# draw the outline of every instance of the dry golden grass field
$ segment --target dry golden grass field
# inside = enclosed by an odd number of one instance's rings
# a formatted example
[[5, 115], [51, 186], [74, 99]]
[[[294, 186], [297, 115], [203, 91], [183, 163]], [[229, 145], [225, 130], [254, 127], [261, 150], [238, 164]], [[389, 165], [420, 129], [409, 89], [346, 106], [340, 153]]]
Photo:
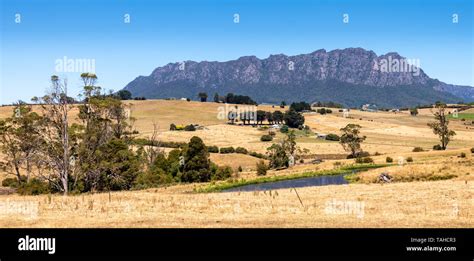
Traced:
[[[396, 163], [399, 157], [412, 157], [414, 162], [361, 172], [355, 182], [348, 185], [336, 185], [277, 190], [264, 192], [235, 192], [195, 193], [195, 188], [204, 187], [208, 184], [177, 185], [149, 190], [63, 196], [59, 195], [20, 196], [0, 187], [0, 206], [21, 205], [21, 201], [37, 205], [37, 216], [20, 215], [0, 213], [0, 227], [7, 227], [474, 227], [474, 158], [470, 151], [474, 144], [474, 125], [457, 119], [450, 120], [450, 127], [457, 132], [446, 151], [433, 151], [431, 147], [439, 141], [426, 124], [434, 119], [429, 109], [421, 109], [419, 116], [413, 117], [407, 112], [366, 112], [351, 110], [347, 119], [335, 108], [333, 113], [325, 115], [305, 113], [306, 123], [314, 133], [340, 133], [339, 129], [350, 123], [356, 123], [362, 126], [361, 132], [368, 137], [362, 145], [363, 149], [371, 153], [375, 163], [385, 163], [386, 157], [392, 157]], [[136, 119], [134, 126], [143, 138], [150, 136], [155, 122], [159, 129], [159, 139], [165, 141], [188, 141], [193, 136], [200, 136], [207, 145], [243, 147], [249, 150], [264, 153], [272, 142], [260, 142], [260, 136], [269, 132], [252, 126], [229, 125], [217, 118], [219, 107], [224, 104], [178, 101], [149, 100], [145, 101], [130, 101], [132, 117]], [[309, 149], [311, 158], [318, 157], [326, 159], [321, 164], [312, 164], [307, 161], [285, 170], [268, 172], [268, 176], [292, 175], [309, 171], [327, 170], [342, 165], [353, 164], [353, 160], [343, 159], [346, 153], [338, 142], [316, 139], [315, 134], [307, 135], [299, 134], [297, 141], [299, 147]], [[256, 179], [255, 165], [258, 159], [247, 155], [237, 154], [211, 154], [211, 160], [220, 165], [228, 165], [235, 169], [241, 166], [243, 170], [238, 179]], [[204, 127], [194, 132], [168, 131], [171, 122], [179, 125], [198, 124]], [[394, 177], [394, 182], [386, 184], [375, 183], [380, 172], [387, 172]], [[0, 118], [8, 117], [12, 112], [12, 107], [0, 107]], [[280, 110], [279, 106], [262, 105], [257, 108], [269, 111]], [[422, 147], [425, 152], [412, 152], [414, 147]], [[278, 133], [274, 142], [282, 139], [284, 134]], [[77, 110], [71, 110], [71, 117], [75, 117]], [[460, 158], [461, 153], [465, 153], [466, 157]], [[0, 179], [6, 178], [3, 172]]]
[[[303, 203], [300, 203], [294, 190], [286, 189], [256, 193], [248, 192], [197, 194], [186, 192], [191, 190], [189, 185], [141, 191], [132, 191], [111, 193], [110, 198], [107, 193], [64, 197], [59, 195], [49, 196], [1, 196], [2, 203], [24, 201], [38, 203], [38, 217], [25, 219], [25, 215], [12, 215], [0, 217], [1, 227], [473, 227], [474, 205], [473, 198], [474, 182], [449, 180], [445, 181], [381, 184], [356, 184], [300, 188], [297, 191]], [[330, 209], [326, 206], [332, 202], [342, 202], [346, 204], [360, 204], [351, 211], [343, 212], [340, 208]]]

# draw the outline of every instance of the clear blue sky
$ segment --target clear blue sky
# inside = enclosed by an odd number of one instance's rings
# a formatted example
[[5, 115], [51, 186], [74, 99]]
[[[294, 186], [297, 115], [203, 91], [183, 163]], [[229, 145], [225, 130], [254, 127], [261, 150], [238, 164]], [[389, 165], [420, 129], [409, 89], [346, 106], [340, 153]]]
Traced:
[[[76, 59], [95, 59], [100, 86], [107, 89], [119, 90], [139, 75], [149, 75], [154, 68], [173, 62], [188, 60], [226, 61], [250, 54], [264, 59], [271, 54], [282, 53], [292, 55], [311, 52], [323, 48], [329, 51], [337, 48], [360, 47], [375, 51], [378, 55], [395, 51], [408, 58], [420, 59], [421, 66], [429, 76], [450, 83], [474, 86], [473, 65], [473, 0], [355, 0], [351, 1], [307, 0], [201, 0], [135, 1], [101, 0], [0, 0], [1, 6], [0, 26], [1, 48], [1, 57], [0, 103], [10, 103], [19, 99], [27, 101], [33, 96], [42, 96], [49, 85], [49, 75], [56, 74], [68, 78], [70, 94], [74, 97], [80, 90], [79, 73], [59, 73], [55, 71], [56, 60], [65, 57]], [[459, 16], [459, 23], [453, 25], [451, 16], [456, 12]], [[344, 13], [349, 14], [349, 24], [344, 24], [341, 18]], [[131, 15], [131, 24], [124, 23], [124, 17], [127, 13]], [[240, 23], [234, 24], [234, 13], [240, 14]], [[16, 14], [21, 14], [21, 23], [15, 23]]]

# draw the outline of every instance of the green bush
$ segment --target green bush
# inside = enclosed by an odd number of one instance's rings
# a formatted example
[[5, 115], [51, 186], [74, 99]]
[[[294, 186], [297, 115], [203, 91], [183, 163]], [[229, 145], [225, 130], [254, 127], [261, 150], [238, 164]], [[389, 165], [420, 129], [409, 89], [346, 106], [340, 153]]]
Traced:
[[328, 110], [324, 108], [319, 108], [321, 109], [317, 109], [317, 113], [321, 114], [322, 115], [326, 114], [327, 112], [328, 114]]
[[268, 167], [263, 160], [259, 160], [261, 161], [257, 162], [256, 166], [257, 170], [257, 175], [260, 176], [265, 176], [267, 173]]
[[[365, 151], [360, 151], [362, 152], [357, 153], [356, 158], [358, 158], [369, 157], [370, 155], [370, 153]], [[353, 157], [352, 155], [348, 155], [347, 158], [348, 159], [354, 158]]]
[[317, 112], [321, 114], [325, 114], [332, 113], [332, 110], [330, 109], [324, 108], [320, 108], [322, 109], [318, 109]]
[[438, 144], [433, 146], [433, 150], [443, 150], [441, 146], [441, 145]]
[[235, 150], [236, 153], [244, 154], [248, 154], [248, 153], [247, 149], [246, 149], [242, 147], [237, 147]]
[[239, 165], [238, 170], [237, 168], [238, 172], [242, 172], [243, 171], [242, 166]]
[[181, 142], [165, 141], [160, 141], [159, 145], [162, 147], [173, 148], [184, 148], [186, 146], [186, 142]]
[[183, 148], [185, 147], [187, 143], [185, 142], [164, 141], [155, 141], [154, 144], [149, 140], [141, 138], [137, 138], [133, 140], [133, 144], [137, 145], [148, 146], [157, 146], [169, 148]]
[[176, 126], [173, 122], [171, 125], [170, 123], [170, 127], [169, 130], [171, 131], [175, 131], [177, 127]]
[[212, 180], [223, 180], [227, 179], [231, 177], [233, 172], [232, 168], [228, 166], [223, 166], [225, 167], [218, 167], [216, 171], [212, 174], [211, 179]]
[[413, 162], [413, 158], [411, 157], [409, 157], [405, 160], [408, 162]]
[[374, 162], [372, 158], [370, 157], [357, 157], [355, 161], [357, 161], [355, 162], [359, 164], [368, 163], [372, 163]]
[[14, 188], [18, 186], [18, 179], [16, 178], [7, 178], [2, 181], [2, 186], [5, 187], [10, 187]]
[[222, 147], [221, 149], [220, 147], [220, 152], [221, 154], [225, 154], [234, 153], [235, 151], [236, 150], [232, 147]]
[[474, 153], [474, 147], [470, 149], [471, 153]]
[[340, 139], [340, 137], [336, 134], [328, 134], [325, 139], [327, 140], [334, 141], [339, 141]]
[[273, 139], [274, 138], [270, 135], [262, 135], [260, 139], [262, 142], [272, 141]]
[[17, 192], [22, 195], [35, 195], [46, 194], [51, 192], [49, 184], [38, 179], [34, 178], [32, 178], [28, 183], [24, 183], [20, 184], [17, 188]]
[[160, 185], [173, 182], [173, 177], [172, 179], [171, 175], [167, 175], [162, 169], [155, 169], [152, 173], [152, 171], [143, 172], [139, 174], [135, 180], [134, 185], [134, 189], [144, 189], [148, 188], [157, 187]]
[[466, 153], [462, 152], [460, 155], [461, 158], [466, 158]]
[[386, 157], [386, 162], [388, 163], [392, 163], [393, 162], [393, 158], [389, 157]]
[[424, 150], [424, 149], [420, 147], [416, 147], [411, 151], [414, 152], [423, 152]]
[[357, 156], [360, 157], [369, 157], [370, 155], [370, 153], [366, 151], [362, 151], [358, 153]]
[[185, 131], [195, 131], [196, 129], [194, 125], [192, 124], [188, 124], [190, 125], [186, 125], [184, 128]]
[[[2, 186], [6, 187], [10, 187], [14, 188], [18, 187], [19, 183], [18, 184], [18, 180], [15, 176], [15, 178], [7, 178], [2, 181]], [[20, 180], [21, 178], [22, 183], [26, 182], [27, 178], [26, 176], [22, 175], [21, 174]]]
[[219, 148], [216, 146], [207, 146], [208, 152], [211, 153], [219, 153]]
[[266, 157], [264, 154], [255, 152], [250, 152], [249, 155], [257, 158], [263, 159], [267, 158]]
[[289, 131], [289, 127], [286, 125], [284, 125], [280, 128], [280, 132], [283, 133], [288, 133]]

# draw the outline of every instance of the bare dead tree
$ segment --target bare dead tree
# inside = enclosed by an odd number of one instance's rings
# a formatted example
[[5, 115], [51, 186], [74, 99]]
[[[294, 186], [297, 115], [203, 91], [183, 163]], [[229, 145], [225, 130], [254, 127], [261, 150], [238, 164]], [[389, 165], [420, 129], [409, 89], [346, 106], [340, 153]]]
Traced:
[[71, 107], [68, 105], [67, 86], [67, 80], [60, 80], [58, 76], [53, 75], [51, 78], [51, 89], [49, 93], [41, 98], [41, 100], [36, 99], [40, 104], [43, 110], [44, 118], [43, 130], [42, 132], [45, 146], [43, 153], [44, 159], [43, 164], [47, 165], [52, 172], [52, 176], [46, 178], [66, 196], [68, 193], [68, 181], [70, 169], [70, 154], [68, 113]]
[[148, 145], [145, 148], [146, 157], [149, 164], [150, 165], [154, 162], [157, 157], [158, 154], [162, 153], [160, 149], [160, 142], [158, 139], [158, 128], [156, 123], [153, 123], [153, 130], [151, 136], [150, 136]]

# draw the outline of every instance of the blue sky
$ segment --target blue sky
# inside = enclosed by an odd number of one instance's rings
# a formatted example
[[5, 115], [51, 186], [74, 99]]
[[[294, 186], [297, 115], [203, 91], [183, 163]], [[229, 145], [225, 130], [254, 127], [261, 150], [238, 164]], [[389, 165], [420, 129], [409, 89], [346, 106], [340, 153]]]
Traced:
[[[408, 58], [420, 59], [421, 66], [428, 75], [448, 83], [474, 86], [473, 65], [473, 0], [467, 0], [356, 0], [312, 0], [193, 0], [144, 1], [94, 0], [0, 0], [1, 6], [0, 26], [1, 54], [0, 104], [10, 103], [19, 99], [27, 101], [33, 96], [42, 96], [49, 85], [49, 77], [54, 74], [68, 78], [70, 94], [74, 97], [80, 90], [79, 72], [73, 73], [56, 72], [55, 62], [65, 56], [70, 59], [94, 59], [100, 86], [106, 89], [119, 90], [139, 75], [149, 75], [154, 68], [173, 62], [188, 60], [226, 61], [250, 54], [264, 59], [271, 54], [283, 53], [289, 55], [308, 53], [320, 49], [330, 50], [351, 47], [360, 47], [374, 51], [379, 55], [395, 51]], [[459, 14], [459, 21], [456, 25], [452, 21], [452, 14]], [[349, 14], [349, 24], [342, 23], [344, 13]], [[131, 23], [124, 23], [124, 14], [130, 14]], [[233, 23], [236, 12], [240, 17], [240, 23]], [[21, 23], [15, 23], [16, 14], [21, 14]]]

